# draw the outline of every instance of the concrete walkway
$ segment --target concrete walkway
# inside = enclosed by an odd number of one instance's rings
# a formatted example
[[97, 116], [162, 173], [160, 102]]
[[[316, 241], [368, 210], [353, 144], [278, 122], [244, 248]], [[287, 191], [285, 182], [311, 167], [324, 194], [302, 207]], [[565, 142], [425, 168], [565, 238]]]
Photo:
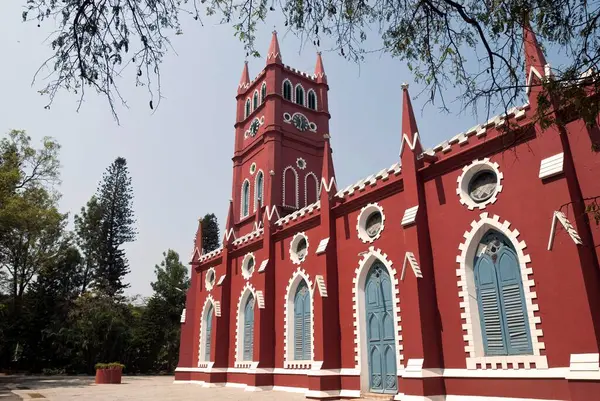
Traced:
[[173, 376], [138, 376], [124, 377], [121, 385], [94, 385], [94, 377], [21, 377], [13, 383], [4, 383], [13, 393], [26, 400], [34, 399], [56, 401], [84, 400], [89, 401], [127, 401], [131, 400], [184, 401], [278, 401], [282, 400], [291, 401], [307, 400], [303, 394], [299, 394], [276, 391], [252, 392], [246, 392], [242, 389], [225, 387], [211, 388], [206, 388], [193, 384], [173, 384]]

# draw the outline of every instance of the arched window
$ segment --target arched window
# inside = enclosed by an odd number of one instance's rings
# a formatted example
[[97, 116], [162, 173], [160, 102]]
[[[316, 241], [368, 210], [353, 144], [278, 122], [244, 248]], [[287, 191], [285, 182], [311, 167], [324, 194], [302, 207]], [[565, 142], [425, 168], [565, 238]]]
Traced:
[[296, 171], [293, 167], [289, 166], [284, 169], [283, 178], [283, 200], [284, 206], [298, 208], [298, 176]]
[[249, 295], [244, 308], [244, 315], [243, 338], [243, 361], [253, 361], [253, 351], [254, 329], [254, 307], [255, 301], [253, 295]]
[[250, 115], [251, 111], [251, 106], [250, 99], [247, 99], [245, 106], [245, 118], [246, 118]]
[[285, 100], [291, 101], [292, 99], [292, 85], [290, 81], [289, 80], [285, 80], [283, 84], [283, 96]]
[[261, 206], [263, 204], [263, 200], [264, 176], [262, 171], [258, 171], [255, 183], [255, 211], [258, 207], [260, 201]]
[[212, 326], [213, 314], [213, 308], [212, 304], [208, 306], [208, 310], [205, 319], [205, 330], [204, 353], [205, 351], [204, 360], [206, 361], [210, 361], [211, 351]]
[[532, 345], [528, 321], [519, 261], [510, 241], [500, 233], [496, 231], [489, 231], [483, 238], [479, 245], [478, 250], [474, 263], [474, 275], [485, 356], [532, 354]]
[[308, 108], [315, 110], [317, 109], [316, 94], [312, 89], [308, 91], [307, 99], [308, 103]]
[[299, 83], [296, 87], [295, 92], [295, 101], [297, 104], [304, 105], [304, 90], [300, 84]]
[[241, 217], [244, 217], [249, 215], [249, 211], [250, 189], [250, 182], [247, 180], [245, 180], [242, 187], [242, 204]]
[[256, 110], [257, 106], [258, 108], [259, 96], [258, 91], [255, 91], [253, 97], [253, 110]]
[[261, 87], [261, 104], [264, 103], [266, 96], [267, 87], [265, 82], [264, 81]]
[[309, 172], [305, 177], [304, 183], [305, 187], [305, 207], [317, 201], [319, 191], [319, 187], [318, 180], [316, 176], [313, 172]]
[[310, 293], [306, 283], [303, 279], [297, 287], [294, 300], [294, 360], [310, 360], [312, 356], [311, 351], [311, 328]]

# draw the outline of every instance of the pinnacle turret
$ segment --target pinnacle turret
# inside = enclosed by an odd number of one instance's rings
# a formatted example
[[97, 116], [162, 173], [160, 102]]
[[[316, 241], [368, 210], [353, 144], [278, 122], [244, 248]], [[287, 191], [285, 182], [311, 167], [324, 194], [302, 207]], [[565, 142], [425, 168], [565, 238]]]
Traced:
[[273, 31], [272, 35], [272, 39], [270, 45], [267, 55], [267, 64], [282, 64], [282, 58], [277, 36], [277, 32]]

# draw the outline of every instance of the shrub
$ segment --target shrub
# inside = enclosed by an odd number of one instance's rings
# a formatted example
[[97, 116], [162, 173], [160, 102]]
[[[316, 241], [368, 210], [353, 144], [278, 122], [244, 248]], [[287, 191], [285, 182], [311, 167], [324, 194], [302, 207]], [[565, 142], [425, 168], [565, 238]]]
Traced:
[[118, 362], [113, 362], [109, 363], [98, 363], [95, 365], [95, 369], [124, 369], [125, 367], [125, 365]]

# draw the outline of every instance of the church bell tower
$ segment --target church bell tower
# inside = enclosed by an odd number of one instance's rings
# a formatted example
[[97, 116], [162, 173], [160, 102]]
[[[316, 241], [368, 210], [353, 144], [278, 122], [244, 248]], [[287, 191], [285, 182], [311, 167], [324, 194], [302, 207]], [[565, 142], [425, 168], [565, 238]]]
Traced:
[[237, 103], [233, 165], [233, 178], [232, 193], [234, 222], [233, 227], [237, 235], [244, 235], [252, 230], [255, 215], [260, 206], [277, 207], [279, 215], [283, 216], [317, 201], [318, 199], [325, 142], [324, 136], [329, 133], [328, 86], [320, 53], [318, 53], [314, 74], [310, 75], [283, 64], [276, 31], [273, 33], [264, 68], [251, 82], [249, 75], [247, 61], [244, 66], [236, 97]]

